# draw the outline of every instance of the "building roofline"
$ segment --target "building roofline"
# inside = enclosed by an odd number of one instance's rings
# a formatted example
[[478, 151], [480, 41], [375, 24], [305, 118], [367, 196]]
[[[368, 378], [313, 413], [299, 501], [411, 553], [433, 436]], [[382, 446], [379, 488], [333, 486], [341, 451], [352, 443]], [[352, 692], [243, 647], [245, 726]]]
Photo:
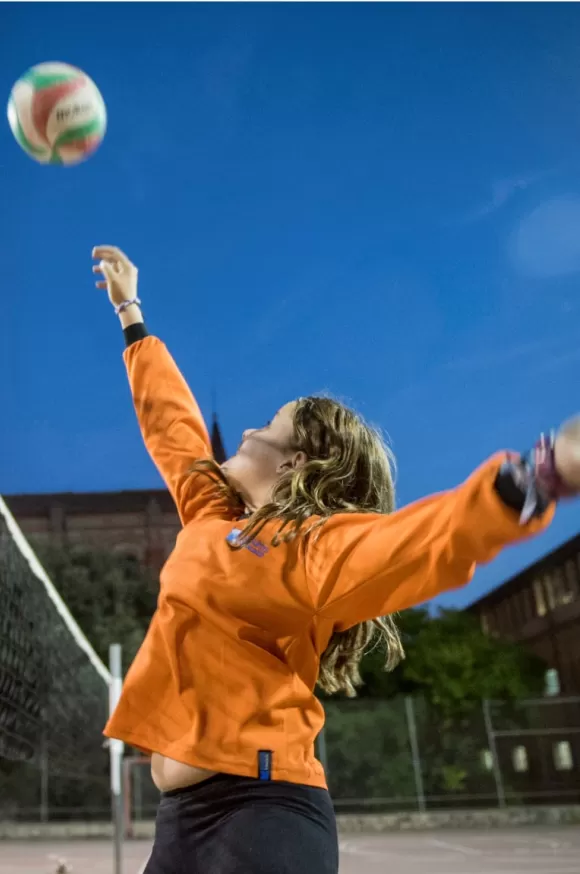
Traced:
[[563, 562], [580, 551], [580, 533], [565, 541], [535, 562], [497, 586], [489, 592], [466, 606], [465, 610], [469, 611], [504, 598], [511, 590], [515, 590], [528, 583], [530, 579], [545, 571], [552, 569], [558, 560]]
[[152, 501], [156, 502], [164, 512], [176, 512], [174, 503], [169, 492], [163, 488], [150, 489], [107, 491], [41, 493], [26, 493], [3, 495], [6, 504], [17, 519], [21, 518], [50, 515], [51, 509], [58, 508], [70, 515], [81, 515], [104, 514], [115, 512], [140, 512]]

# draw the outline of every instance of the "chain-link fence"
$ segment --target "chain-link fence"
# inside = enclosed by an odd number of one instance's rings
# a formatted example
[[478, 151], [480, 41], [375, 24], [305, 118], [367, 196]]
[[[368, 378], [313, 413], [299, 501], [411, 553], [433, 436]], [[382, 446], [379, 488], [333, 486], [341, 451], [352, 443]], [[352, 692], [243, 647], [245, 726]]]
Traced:
[[[580, 698], [548, 698], [516, 702], [481, 702], [462, 719], [444, 719], [421, 699], [402, 697], [384, 701], [359, 700], [326, 702], [327, 726], [318, 741], [318, 754], [326, 768], [330, 789], [338, 812], [360, 811], [377, 812], [540, 804], [580, 803]], [[25, 821], [110, 819], [108, 784], [104, 770], [97, 769], [89, 781], [85, 775], [63, 774], [52, 776], [49, 768], [42, 770], [24, 764], [12, 765], [9, 776], [0, 760], [0, 818]], [[154, 818], [159, 796], [151, 781], [148, 760], [128, 755], [125, 761], [126, 823]]]
[[325, 762], [330, 787], [337, 810], [420, 810], [451, 807], [480, 807], [540, 803], [574, 803], [580, 801], [580, 698], [542, 699], [509, 703], [483, 702], [462, 719], [442, 719], [422, 699], [401, 698], [388, 701], [364, 701], [328, 702], [327, 723], [320, 751]]

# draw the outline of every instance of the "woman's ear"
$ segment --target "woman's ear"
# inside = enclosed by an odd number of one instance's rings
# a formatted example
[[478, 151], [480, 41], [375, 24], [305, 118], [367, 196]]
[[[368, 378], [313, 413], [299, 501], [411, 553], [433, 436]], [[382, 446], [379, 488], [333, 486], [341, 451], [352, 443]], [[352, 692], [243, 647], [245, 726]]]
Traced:
[[305, 465], [308, 459], [306, 453], [302, 451], [297, 451], [293, 457], [292, 462], [292, 466], [294, 470], [298, 470], [302, 469]]
[[303, 468], [307, 461], [307, 457], [306, 453], [302, 451], [298, 451], [293, 454], [292, 457], [287, 459], [278, 466], [277, 471], [280, 475], [291, 470], [299, 470]]

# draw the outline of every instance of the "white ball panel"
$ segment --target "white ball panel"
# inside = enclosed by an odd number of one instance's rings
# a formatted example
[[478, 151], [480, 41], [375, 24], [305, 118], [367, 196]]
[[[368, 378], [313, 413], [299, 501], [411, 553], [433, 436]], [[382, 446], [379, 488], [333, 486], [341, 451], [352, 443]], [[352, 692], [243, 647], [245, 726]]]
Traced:
[[48, 144], [37, 130], [33, 123], [32, 116], [32, 101], [34, 90], [30, 83], [20, 80], [15, 86], [12, 92], [12, 96], [20, 125], [25, 136], [32, 146], [39, 149], [48, 149]]

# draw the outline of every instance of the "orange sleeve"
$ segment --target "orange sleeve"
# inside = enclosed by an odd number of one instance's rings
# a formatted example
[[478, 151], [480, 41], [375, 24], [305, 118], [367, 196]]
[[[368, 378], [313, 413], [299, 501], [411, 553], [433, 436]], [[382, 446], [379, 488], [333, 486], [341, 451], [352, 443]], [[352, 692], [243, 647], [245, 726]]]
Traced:
[[189, 471], [195, 459], [212, 457], [211, 443], [200, 409], [178, 368], [164, 344], [152, 335], [129, 345], [124, 353], [124, 357], [134, 404], [141, 432], [147, 449], [172, 495], [183, 525], [194, 516], [210, 486], [209, 478]]
[[424, 499], [388, 516], [373, 514], [338, 514], [326, 521], [318, 532], [313, 532], [309, 558], [311, 578], [314, 584], [319, 618], [329, 620], [337, 630], [344, 630], [362, 621], [399, 611], [426, 601], [449, 589], [457, 588], [471, 580], [477, 565], [489, 562], [507, 545], [526, 539], [547, 527], [553, 517], [554, 507], [550, 507], [542, 516], [522, 525], [517, 512], [506, 506], [496, 492], [494, 485], [500, 467], [508, 453], [502, 453], [489, 460], [458, 488]]

